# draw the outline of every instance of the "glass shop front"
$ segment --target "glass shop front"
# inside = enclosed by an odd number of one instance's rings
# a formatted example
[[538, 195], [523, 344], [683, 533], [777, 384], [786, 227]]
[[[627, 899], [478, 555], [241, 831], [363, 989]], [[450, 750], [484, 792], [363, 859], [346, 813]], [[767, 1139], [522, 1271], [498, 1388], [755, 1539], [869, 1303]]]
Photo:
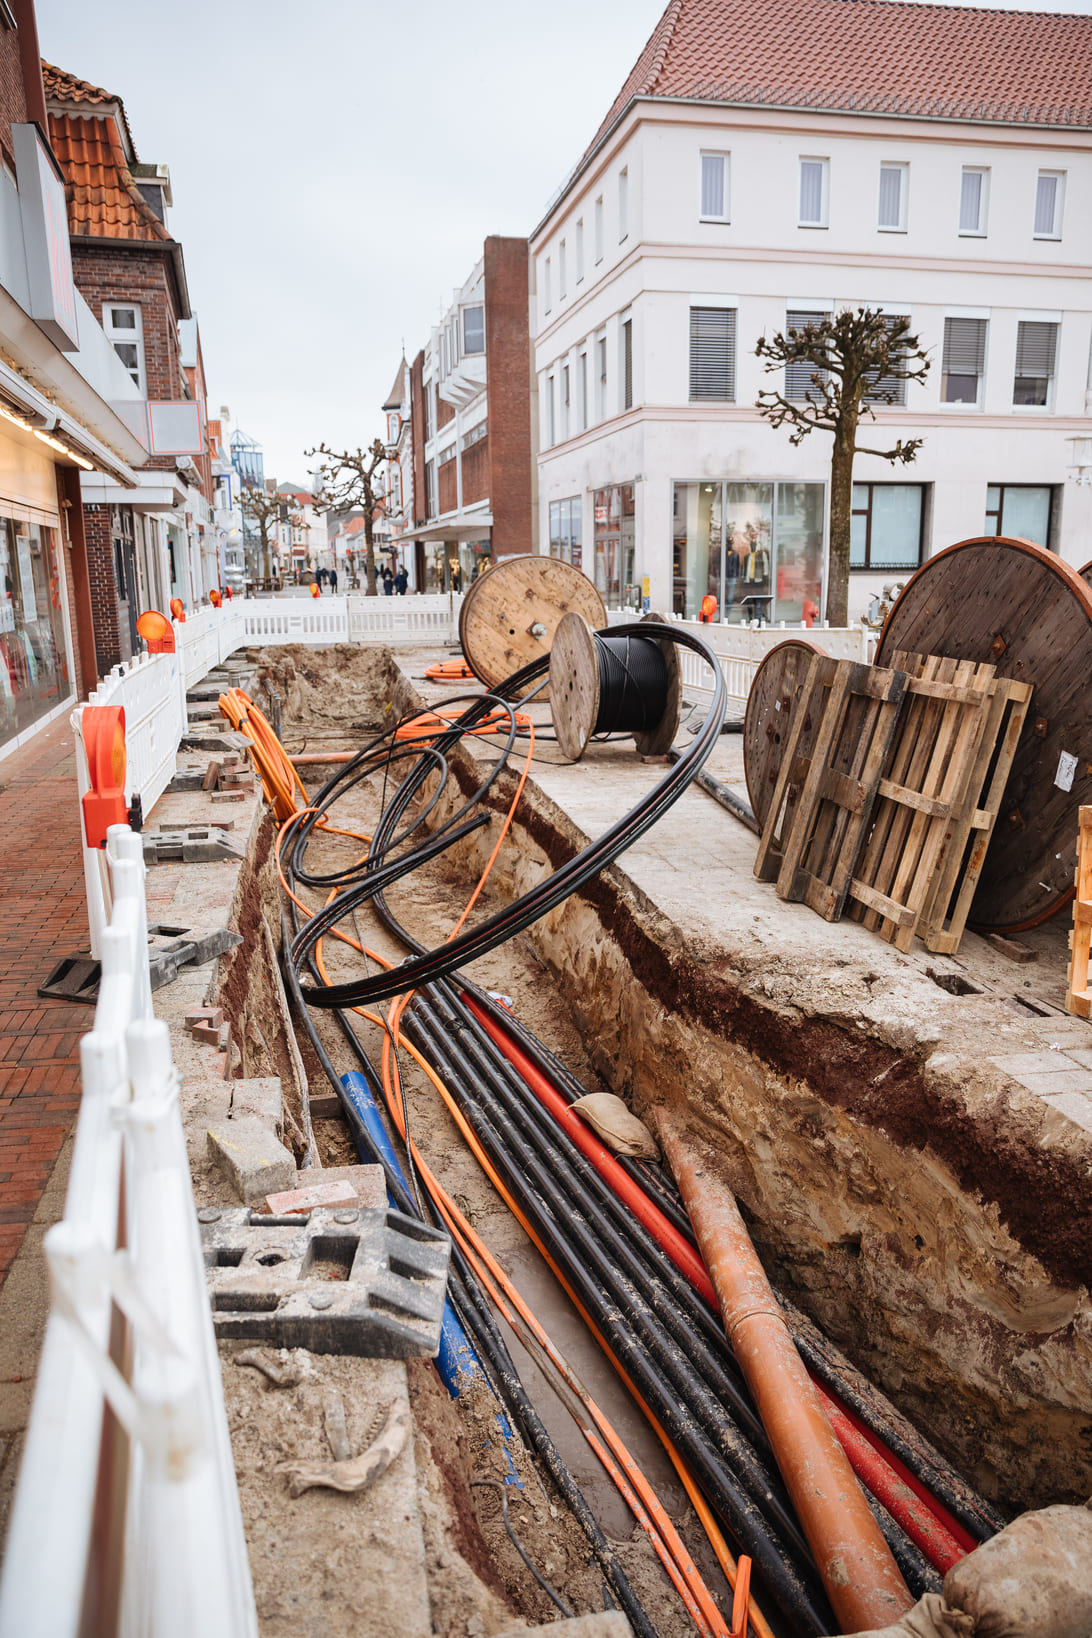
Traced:
[[689, 619], [698, 619], [705, 599], [713, 599], [712, 620], [742, 622], [752, 620], [818, 623], [822, 606], [825, 485], [819, 482], [676, 482], [673, 487], [672, 612]]
[[0, 502], [0, 745], [25, 731], [67, 699], [72, 690], [67, 657], [64, 618], [64, 586], [58, 530], [6, 512]]

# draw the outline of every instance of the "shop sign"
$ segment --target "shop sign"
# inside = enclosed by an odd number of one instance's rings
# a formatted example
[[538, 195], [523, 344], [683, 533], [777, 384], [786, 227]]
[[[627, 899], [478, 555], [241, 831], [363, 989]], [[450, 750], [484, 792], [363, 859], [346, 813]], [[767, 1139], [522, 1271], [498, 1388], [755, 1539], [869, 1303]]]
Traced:
[[76, 297], [72, 268], [64, 184], [35, 124], [11, 125], [29, 290], [29, 314], [61, 351], [79, 351]]

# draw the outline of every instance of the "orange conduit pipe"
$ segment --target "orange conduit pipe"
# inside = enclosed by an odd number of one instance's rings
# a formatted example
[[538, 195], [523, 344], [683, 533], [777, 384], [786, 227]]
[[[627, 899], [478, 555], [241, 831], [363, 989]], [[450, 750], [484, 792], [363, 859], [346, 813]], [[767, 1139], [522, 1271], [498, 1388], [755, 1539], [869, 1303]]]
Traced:
[[434, 681], [450, 682], [467, 681], [479, 681], [465, 660], [452, 660], [452, 661], [437, 663], [426, 668], [425, 677]]
[[777, 1462], [843, 1632], [855, 1633], [889, 1627], [915, 1604], [818, 1399], [730, 1191], [703, 1168], [688, 1138], [669, 1114], [660, 1111], [659, 1130], [664, 1152], [673, 1172], [719, 1300], [728, 1338], [752, 1393]]

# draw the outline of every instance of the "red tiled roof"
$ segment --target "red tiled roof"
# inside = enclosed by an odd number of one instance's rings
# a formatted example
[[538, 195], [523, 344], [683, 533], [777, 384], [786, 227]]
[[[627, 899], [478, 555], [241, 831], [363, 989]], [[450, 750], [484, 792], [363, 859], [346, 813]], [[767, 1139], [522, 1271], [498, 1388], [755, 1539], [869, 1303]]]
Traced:
[[[103, 91], [43, 63], [49, 109], [50, 141], [66, 180], [66, 196], [70, 233], [75, 237], [171, 242], [171, 235], [139, 193], [132, 176], [117, 119], [124, 121], [124, 111], [119, 101]], [[57, 104], [70, 105], [95, 112], [67, 112]], [[128, 153], [134, 153], [129, 140]]]
[[41, 64], [45, 94], [48, 100], [99, 106], [108, 105], [117, 108], [126, 145], [132, 162], [136, 162], [137, 157], [123, 104], [120, 98], [100, 87], [95, 86], [48, 63], [43, 60]]
[[587, 151], [591, 152], [635, 96], [643, 96], [1019, 124], [1023, 123], [1083, 127], [1092, 125], [1092, 16], [1021, 12], [907, 3], [903, 0], [671, 0]]

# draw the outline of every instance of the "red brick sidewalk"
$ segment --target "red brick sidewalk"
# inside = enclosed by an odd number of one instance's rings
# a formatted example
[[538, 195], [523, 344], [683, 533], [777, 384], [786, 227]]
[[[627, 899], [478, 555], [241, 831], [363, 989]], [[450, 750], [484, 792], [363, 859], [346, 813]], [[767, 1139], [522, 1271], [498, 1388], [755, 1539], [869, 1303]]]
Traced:
[[61, 957], [88, 946], [72, 730], [64, 716], [37, 735], [31, 743], [0, 762], [0, 852], [3, 913], [0, 917], [0, 1281], [4, 1278], [21, 1245], [79, 1104], [78, 1040], [93, 1024], [93, 1008], [39, 998], [36, 989]]

